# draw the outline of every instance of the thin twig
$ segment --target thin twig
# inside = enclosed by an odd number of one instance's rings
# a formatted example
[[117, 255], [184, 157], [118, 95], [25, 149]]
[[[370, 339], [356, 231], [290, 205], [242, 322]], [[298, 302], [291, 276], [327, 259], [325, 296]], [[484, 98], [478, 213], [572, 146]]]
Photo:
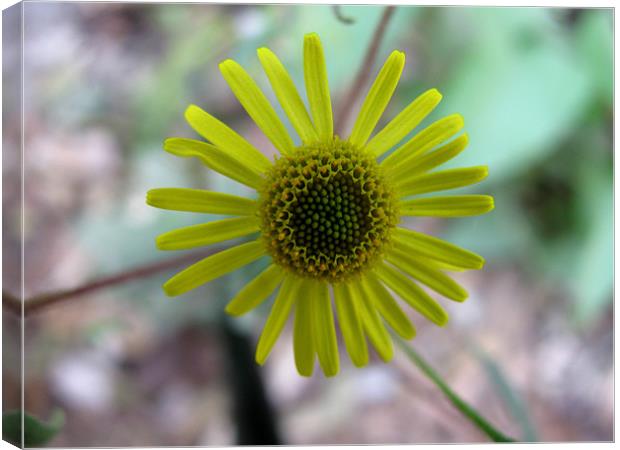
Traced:
[[[35, 296], [24, 301], [24, 314], [25, 316], [62, 301], [96, 291], [105, 288], [137, 280], [163, 271], [194, 262], [214, 253], [219, 249], [211, 249], [208, 251], [196, 252], [178, 257], [143, 265], [127, 271], [93, 280], [82, 285], [71, 289]], [[18, 314], [21, 314], [22, 308], [22, 301], [6, 291], [2, 292], [2, 302], [4, 307]]]
[[395, 6], [387, 6], [384, 11], [380, 20], [375, 30], [363, 61], [358, 72], [354, 82], [344, 98], [336, 115], [336, 130], [342, 135], [343, 129], [347, 122], [357, 97], [368, 81], [377, 56], [378, 51], [389, 22], [395, 10]]

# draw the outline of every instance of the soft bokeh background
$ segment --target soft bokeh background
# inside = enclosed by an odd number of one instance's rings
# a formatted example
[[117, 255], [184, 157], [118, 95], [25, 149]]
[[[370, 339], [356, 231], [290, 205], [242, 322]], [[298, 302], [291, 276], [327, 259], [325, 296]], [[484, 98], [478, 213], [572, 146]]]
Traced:
[[[490, 165], [490, 177], [470, 191], [494, 194], [497, 207], [490, 215], [454, 220], [415, 220], [411, 225], [481, 253], [489, 261], [482, 272], [456, 275], [472, 296], [465, 304], [447, 304], [452, 320], [444, 331], [411, 314], [419, 332], [412, 344], [444, 376], [451, 386], [502, 430], [518, 439], [551, 441], [612, 440], [613, 407], [612, 324], [612, 10], [445, 8], [398, 7], [379, 52], [381, 62], [395, 47], [408, 53], [405, 72], [382, 124], [428, 87], [438, 87], [445, 99], [425, 124], [451, 112], [463, 114], [471, 145], [452, 165]], [[339, 13], [354, 22], [344, 23], [330, 6], [244, 6], [34, 2], [25, 4], [25, 257], [26, 296], [53, 291], [174, 255], [155, 250], [154, 237], [164, 231], [205, 220], [202, 215], [155, 210], [144, 205], [145, 191], [155, 187], [206, 187], [234, 192], [242, 188], [193, 161], [172, 157], [160, 148], [166, 136], [196, 136], [182, 118], [185, 107], [192, 102], [215, 114], [269, 153], [273, 149], [237, 103], [218, 72], [217, 62], [230, 57], [243, 64], [274, 99], [254, 51], [266, 44], [279, 55], [299, 86], [303, 86], [302, 41], [305, 32], [318, 31], [325, 46], [332, 97], [337, 106], [357, 70], [383, 8], [344, 6]], [[465, 420], [399, 351], [389, 366], [376, 361], [364, 370], [354, 369], [343, 351], [341, 375], [334, 379], [298, 377], [294, 368], [290, 331], [287, 327], [265, 368], [255, 367], [250, 358], [269, 306], [236, 321], [225, 320], [221, 310], [235, 291], [260, 270], [263, 261], [176, 299], [166, 298], [159, 288], [174, 270], [51, 307], [26, 321], [26, 410], [45, 420], [58, 407], [66, 413], [66, 425], [50, 446], [226, 445], [238, 442], [296, 444], [458, 442], [485, 441], [485, 437]], [[3, 197], [5, 253], [4, 289], [18, 293], [19, 217], [19, 191], [5, 188]], [[5, 187], [18, 178], [19, 119], [5, 120], [5, 151]], [[5, 366], [5, 407], [18, 401], [14, 368]], [[5, 312], [5, 328], [15, 325]]]

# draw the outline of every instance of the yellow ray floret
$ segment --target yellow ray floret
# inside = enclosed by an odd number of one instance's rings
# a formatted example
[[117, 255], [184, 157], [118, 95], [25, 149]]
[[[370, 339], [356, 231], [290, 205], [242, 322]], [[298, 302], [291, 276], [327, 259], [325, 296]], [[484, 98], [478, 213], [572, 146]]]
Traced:
[[435, 89], [430, 89], [421, 95], [416, 99], [400, 113], [369, 141], [366, 146], [367, 150], [378, 157], [390, 149], [397, 144], [427, 116], [439, 103], [442, 97], [440, 93]]
[[284, 278], [285, 273], [279, 266], [272, 264], [265, 270], [250, 282], [230, 301], [226, 307], [226, 312], [231, 315], [238, 316], [246, 313], [253, 309], [266, 300], [281, 283]]
[[208, 191], [199, 189], [179, 188], [160, 188], [147, 191], [147, 204], [158, 208], [179, 211], [203, 213], [237, 215], [254, 215], [256, 211], [257, 202], [253, 200], [229, 194]]
[[267, 48], [260, 48], [257, 52], [260, 61], [269, 79], [271, 85], [283, 109], [302, 140], [305, 143], [313, 142], [318, 139], [318, 135], [311, 120], [300, 96], [291, 78], [282, 64], [275, 54]]
[[164, 150], [177, 156], [186, 157], [196, 157], [202, 161], [208, 167], [226, 176], [250, 187], [256, 189], [264, 184], [264, 179], [259, 172], [253, 166], [246, 163], [242, 159], [233, 157], [231, 153], [224, 151], [213, 145], [192, 139], [180, 138], [169, 138], [164, 141]]
[[266, 254], [260, 242], [256, 241], [252, 241], [220, 252], [206, 258], [190, 266], [167, 281], [163, 286], [165, 293], [170, 296], [178, 296], [201, 285], [248, 264]]
[[239, 64], [232, 60], [226, 60], [220, 64], [220, 71], [231, 88], [236, 97], [244, 107], [250, 116], [263, 132], [280, 152], [284, 154], [289, 154], [293, 152], [294, 144], [270, 103], [255, 82]]
[[309, 376], [313, 373], [316, 351], [314, 342], [316, 333], [313, 323], [313, 312], [312, 310], [314, 298], [310, 295], [301, 295], [298, 300], [295, 307], [294, 332], [293, 339], [295, 364], [299, 373], [304, 376]]
[[304, 73], [306, 89], [314, 124], [319, 136], [319, 140], [330, 140], [333, 136], [333, 121], [331, 101], [327, 78], [327, 72], [324, 58], [322, 45], [318, 35], [313, 33], [306, 35], [304, 42]]
[[159, 236], [156, 241], [157, 247], [162, 250], [180, 250], [210, 245], [216, 243], [248, 235], [259, 231], [259, 220], [254, 217], [244, 217], [240, 218], [235, 218], [194, 225], [187, 227], [170, 231]]
[[405, 56], [403, 52], [394, 51], [390, 56], [379, 73], [368, 94], [362, 106], [359, 114], [353, 128], [349, 141], [356, 146], [363, 146], [366, 142], [374, 129], [388, 104], [399, 80], [405, 64]]

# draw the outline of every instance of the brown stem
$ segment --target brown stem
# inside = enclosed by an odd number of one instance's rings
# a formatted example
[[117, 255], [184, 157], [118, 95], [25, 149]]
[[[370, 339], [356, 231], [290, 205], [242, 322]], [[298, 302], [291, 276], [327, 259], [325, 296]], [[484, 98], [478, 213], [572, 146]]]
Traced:
[[343, 129], [347, 122], [357, 97], [368, 81], [371, 72], [374, 65], [379, 48], [389, 22], [395, 10], [395, 6], [387, 6], [384, 11], [380, 20], [375, 30], [363, 61], [358, 72], [354, 82], [344, 98], [336, 115], [336, 129], [340, 135], [343, 133]]
[[[218, 249], [211, 249], [208, 251], [196, 252], [178, 257], [152, 263], [137, 267], [128, 271], [100, 278], [71, 289], [35, 296], [25, 300], [23, 308], [25, 316], [62, 301], [116, 285], [122, 284], [143, 278], [165, 270], [174, 268], [182, 265], [191, 263], [215, 253]], [[22, 308], [22, 301], [4, 290], [2, 296], [2, 302], [4, 307], [18, 314], [21, 314]]]

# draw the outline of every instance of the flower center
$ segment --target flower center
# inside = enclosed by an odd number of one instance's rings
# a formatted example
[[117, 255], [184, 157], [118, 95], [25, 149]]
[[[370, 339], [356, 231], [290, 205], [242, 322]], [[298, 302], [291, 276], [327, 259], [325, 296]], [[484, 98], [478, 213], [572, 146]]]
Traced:
[[395, 197], [392, 191], [385, 181], [379, 166], [374, 158], [345, 141], [336, 138], [328, 143], [317, 143], [299, 147], [293, 155], [279, 158], [267, 175], [267, 182], [260, 195], [261, 230], [269, 252], [277, 263], [301, 276], [322, 279], [333, 282], [342, 280], [361, 271], [379, 257], [390, 236], [390, 232], [398, 220]]

